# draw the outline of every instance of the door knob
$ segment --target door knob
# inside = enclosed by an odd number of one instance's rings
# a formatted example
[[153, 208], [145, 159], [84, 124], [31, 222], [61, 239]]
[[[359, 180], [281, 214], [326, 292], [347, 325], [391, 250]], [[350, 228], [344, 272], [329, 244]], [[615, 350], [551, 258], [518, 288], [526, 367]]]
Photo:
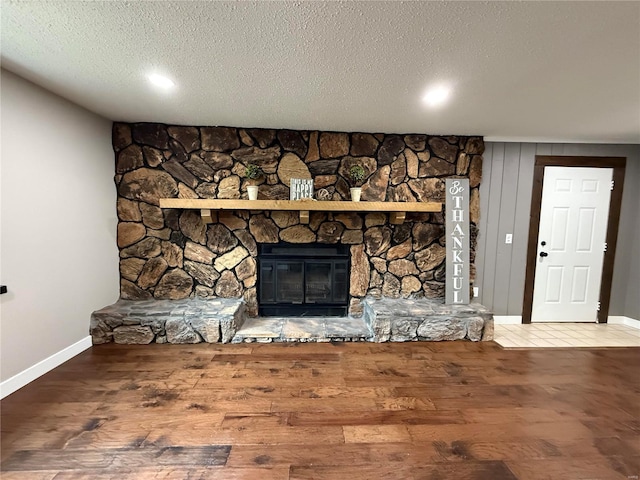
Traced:
[[539, 256], [542, 257], [547, 257], [548, 255], [548, 253], [543, 251], [544, 252], [540, 252]]

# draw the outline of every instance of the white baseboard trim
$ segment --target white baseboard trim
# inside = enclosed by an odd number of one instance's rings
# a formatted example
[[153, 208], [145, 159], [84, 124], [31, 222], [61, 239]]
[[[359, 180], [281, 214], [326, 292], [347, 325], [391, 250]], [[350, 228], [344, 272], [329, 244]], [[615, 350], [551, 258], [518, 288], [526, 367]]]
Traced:
[[88, 336], [45, 359], [4, 381], [0, 383], [0, 399], [4, 398], [9, 395], [70, 359], [92, 346], [91, 336]]
[[614, 324], [625, 325], [633, 328], [640, 329], [640, 320], [633, 319], [629, 317], [623, 316], [609, 316], [607, 320], [608, 324]]
[[494, 314], [494, 324], [502, 325], [507, 324], [521, 324], [522, 322], [522, 316], [495, 316]]

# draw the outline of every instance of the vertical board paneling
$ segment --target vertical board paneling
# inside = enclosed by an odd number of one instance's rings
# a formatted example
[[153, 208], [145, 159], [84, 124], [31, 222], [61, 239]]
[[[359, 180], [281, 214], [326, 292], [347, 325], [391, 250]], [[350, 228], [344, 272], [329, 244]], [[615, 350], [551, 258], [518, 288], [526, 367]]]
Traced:
[[482, 181], [480, 185], [480, 215], [478, 227], [479, 229], [476, 251], [476, 256], [474, 264], [476, 269], [475, 279], [473, 283], [475, 287], [479, 287], [479, 298], [474, 299], [475, 302], [482, 302], [483, 287], [486, 243], [487, 221], [490, 212], [488, 207], [489, 203], [490, 182], [492, 166], [493, 144], [487, 144], [483, 156], [483, 164]]
[[497, 249], [495, 267], [495, 276], [493, 298], [493, 307], [494, 311], [506, 312], [510, 291], [509, 283], [511, 266], [511, 256], [514, 245], [505, 243], [506, 234], [513, 233], [516, 210], [516, 199], [518, 188], [520, 149], [520, 143], [506, 143], [504, 151], [501, 197], [497, 234]]

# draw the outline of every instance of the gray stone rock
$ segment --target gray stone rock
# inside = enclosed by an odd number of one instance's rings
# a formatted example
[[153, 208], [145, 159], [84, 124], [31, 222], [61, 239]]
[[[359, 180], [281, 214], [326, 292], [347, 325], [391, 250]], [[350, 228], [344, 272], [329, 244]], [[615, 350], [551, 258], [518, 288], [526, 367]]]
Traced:
[[190, 321], [191, 326], [202, 338], [206, 343], [216, 343], [220, 341], [220, 320], [215, 316], [200, 315], [191, 318]]
[[394, 319], [391, 323], [391, 334], [390, 341], [397, 342], [413, 341], [417, 339], [417, 331], [419, 323], [420, 323], [418, 319], [401, 318], [399, 319]]
[[203, 340], [200, 337], [183, 318], [171, 318], [166, 321], [165, 328], [166, 332], [167, 342], [174, 344], [190, 344], [199, 343]]
[[441, 317], [437, 317], [433, 318], [425, 318], [417, 330], [417, 335], [422, 339], [430, 341], [456, 340], [460, 340], [464, 338], [467, 332], [466, 325], [466, 321], [460, 319]]
[[480, 317], [469, 317], [467, 320], [468, 324], [467, 325], [467, 333], [466, 337], [472, 341], [481, 341], [483, 332], [484, 320]]
[[137, 325], [133, 325], [129, 326], [124, 326], [116, 327], [113, 331], [113, 338], [115, 343], [122, 344], [148, 344], [152, 342], [155, 336], [149, 327]]

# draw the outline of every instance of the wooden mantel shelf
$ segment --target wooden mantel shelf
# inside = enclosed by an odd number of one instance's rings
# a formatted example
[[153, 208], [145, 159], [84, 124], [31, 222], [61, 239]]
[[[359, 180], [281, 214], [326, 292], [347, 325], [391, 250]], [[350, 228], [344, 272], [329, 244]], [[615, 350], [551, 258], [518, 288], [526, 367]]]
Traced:
[[399, 224], [403, 223], [407, 212], [440, 212], [443, 204], [435, 202], [361, 202], [345, 201], [281, 200], [252, 200], [230, 199], [200, 199], [160, 198], [160, 207], [169, 209], [191, 209], [200, 210], [203, 220], [207, 223], [211, 223], [217, 211], [249, 210], [258, 211], [300, 211], [300, 223], [309, 223], [309, 211], [354, 212], [390, 212], [390, 223]]

